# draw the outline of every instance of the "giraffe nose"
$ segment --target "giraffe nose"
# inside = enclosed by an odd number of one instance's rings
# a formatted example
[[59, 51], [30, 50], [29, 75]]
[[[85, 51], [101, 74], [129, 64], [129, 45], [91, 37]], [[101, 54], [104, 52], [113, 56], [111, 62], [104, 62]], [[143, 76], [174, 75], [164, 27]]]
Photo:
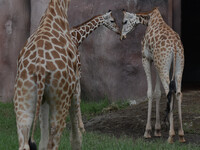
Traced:
[[120, 40], [122, 40], [126, 39], [126, 35], [121, 35]]

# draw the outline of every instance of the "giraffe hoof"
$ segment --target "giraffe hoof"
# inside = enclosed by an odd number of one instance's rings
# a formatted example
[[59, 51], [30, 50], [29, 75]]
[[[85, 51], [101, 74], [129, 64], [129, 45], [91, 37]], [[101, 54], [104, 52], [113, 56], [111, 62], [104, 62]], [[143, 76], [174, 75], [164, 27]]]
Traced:
[[154, 136], [159, 137], [161, 137], [161, 130], [159, 129], [155, 129]]
[[151, 133], [150, 135], [151, 131], [152, 130], [146, 130], [144, 134], [144, 138], [148, 139], [151, 138]]
[[179, 142], [181, 143], [185, 143], [186, 141], [184, 137], [185, 136], [179, 136]]
[[168, 143], [170, 144], [174, 143], [173, 138], [173, 136], [169, 136], [168, 139]]

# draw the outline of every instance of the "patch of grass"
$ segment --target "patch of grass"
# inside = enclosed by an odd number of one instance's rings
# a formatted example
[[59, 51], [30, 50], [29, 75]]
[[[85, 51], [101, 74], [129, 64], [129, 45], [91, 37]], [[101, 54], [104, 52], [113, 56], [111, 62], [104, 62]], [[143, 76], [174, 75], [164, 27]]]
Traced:
[[[181, 144], [177, 142], [173, 144], [168, 144], [167, 142], [160, 139], [151, 141], [147, 141], [143, 139], [137, 139], [133, 141], [132, 138], [127, 137], [125, 136], [118, 138], [117, 138], [113, 136], [102, 134], [94, 132], [86, 132], [83, 136], [83, 141], [82, 150], [137, 150], [199, 150], [200, 148], [200, 147], [196, 145], [186, 144]], [[0, 103], [0, 150], [14, 150], [18, 149], [18, 143], [16, 126], [15, 115], [13, 105], [12, 103]], [[93, 113], [100, 113], [104, 107], [104, 106], [108, 106], [110, 104], [107, 102], [103, 102], [99, 104], [98, 105], [98, 108], [89, 109], [91, 108], [88, 106], [96, 107], [97, 105], [96, 103], [85, 104], [85, 106], [82, 106], [83, 112], [88, 114]], [[65, 129], [62, 136], [59, 150], [69, 150], [71, 149], [70, 144], [70, 131], [66, 129]], [[37, 126], [35, 137], [35, 140], [38, 146], [40, 138], [40, 133], [39, 126]], [[96, 109], [95, 111], [93, 110]]]
[[[117, 139], [116, 137], [110, 136], [104, 135], [106, 134], [96, 133], [88, 132], [83, 135], [82, 150], [131, 150], [133, 147], [133, 142], [131, 138], [125, 137]], [[70, 147], [69, 136], [69, 132], [67, 132], [65, 131], [61, 140], [60, 147], [61, 150], [68, 149], [72, 148]], [[66, 137], [67, 135], [67, 139]]]
[[106, 98], [98, 102], [93, 102], [81, 101], [81, 111], [84, 116], [88, 120], [97, 115], [101, 115], [100, 114], [109, 112], [118, 110], [123, 109], [129, 106], [130, 105], [128, 101], [121, 101], [110, 103], [110, 101]]
[[159, 139], [154, 140], [150, 141], [146, 141], [145, 139], [138, 138], [140, 139], [135, 140], [133, 145], [134, 149], [135, 150], [142, 150], [140, 149], [149, 150], [198, 150], [200, 147], [198, 145], [192, 144], [182, 144], [176, 141], [175, 143], [171, 144], [167, 143], [165, 140]]
[[93, 116], [101, 114], [103, 109], [108, 106], [109, 106], [110, 103], [108, 99], [106, 98], [98, 102], [91, 102], [81, 101], [81, 112], [87, 119], [91, 119]]

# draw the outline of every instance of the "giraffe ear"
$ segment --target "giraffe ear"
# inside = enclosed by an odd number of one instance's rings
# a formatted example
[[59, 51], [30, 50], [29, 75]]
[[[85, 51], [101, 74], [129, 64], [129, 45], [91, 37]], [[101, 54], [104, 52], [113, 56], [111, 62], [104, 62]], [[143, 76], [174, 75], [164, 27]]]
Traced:
[[121, 10], [124, 12], [126, 12], [126, 10], [124, 9]]

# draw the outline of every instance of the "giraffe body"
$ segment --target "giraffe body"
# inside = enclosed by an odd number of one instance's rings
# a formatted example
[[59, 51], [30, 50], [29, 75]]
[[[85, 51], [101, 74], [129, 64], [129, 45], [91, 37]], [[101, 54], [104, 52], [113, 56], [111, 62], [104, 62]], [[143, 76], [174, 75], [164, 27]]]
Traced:
[[[179, 142], [185, 142], [183, 129], [182, 126], [182, 122], [181, 105], [182, 99], [181, 86], [182, 76], [184, 65], [184, 52], [182, 44], [180, 38], [177, 33], [174, 32], [164, 21], [158, 9], [156, 7], [153, 11], [146, 13], [137, 13], [139, 14], [129, 13], [124, 11], [123, 29], [122, 30], [121, 39], [126, 38], [126, 34], [131, 31], [134, 30], [137, 25], [140, 24], [146, 25], [147, 27], [142, 44], [142, 61], [145, 72], [147, 79], [148, 91], [147, 89], [148, 105], [148, 114], [145, 134], [144, 135], [145, 138], [150, 138], [151, 126], [151, 117], [152, 103], [153, 97], [156, 101], [156, 120], [154, 136], [161, 136], [161, 129], [159, 111], [159, 105], [161, 96], [160, 83], [161, 82], [164, 88], [166, 96], [168, 97], [168, 101], [170, 109], [169, 114], [169, 118], [170, 126], [168, 142], [171, 143], [173, 142], [173, 138], [175, 134], [174, 130], [173, 115], [173, 97], [175, 97], [178, 101], [179, 125]], [[156, 71], [157, 76], [156, 80], [156, 84], [155, 88], [154, 95], [152, 90], [151, 69], [151, 65], [153, 61]], [[174, 80], [176, 88], [173, 92], [177, 91], [175, 95], [169, 88], [170, 82], [172, 83]], [[170, 80], [169, 74], [172, 67], [172, 79]], [[169, 99], [169, 97], [172, 93], [172, 95]]]
[[[30, 148], [28, 142], [31, 127], [33, 121], [32, 140], [37, 119], [40, 113], [41, 131], [43, 137], [47, 136], [47, 139], [41, 138], [39, 150], [45, 149], [54, 150], [58, 149], [60, 139], [62, 132], [65, 127], [65, 120], [69, 110], [72, 126], [72, 141], [71, 139], [72, 149], [81, 149], [81, 134], [78, 127], [77, 112], [78, 114], [78, 106], [75, 100], [71, 100], [74, 95], [80, 76], [80, 60], [79, 60], [77, 48], [72, 41], [69, 31], [69, 27], [66, 14], [70, 0], [51, 0], [45, 13], [40, 22], [38, 29], [30, 36], [20, 54], [18, 60], [18, 67], [16, 79], [14, 99], [14, 105], [15, 109], [19, 144], [19, 150], [29, 150]], [[48, 127], [50, 125], [50, 131], [43, 132], [44, 128]], [[50, 123], [48, 126], [48, 120], [49, 119]]]

